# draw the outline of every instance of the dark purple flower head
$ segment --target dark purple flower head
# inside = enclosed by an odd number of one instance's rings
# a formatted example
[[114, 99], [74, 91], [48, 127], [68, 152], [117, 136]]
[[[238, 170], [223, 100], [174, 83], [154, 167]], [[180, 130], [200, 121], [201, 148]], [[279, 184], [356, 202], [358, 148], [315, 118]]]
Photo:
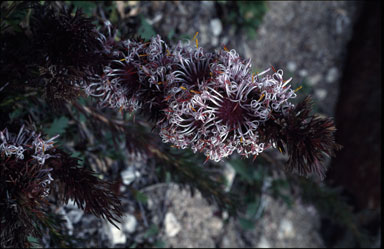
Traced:
[[324, 159], [323, 154], [331, 155], [336, 147], [333, 138], [334, 125], [331, 121], [308, 116], [310, 108], [305, 104], [300, 104], [296, 107], [289, 101], [297, 96], [289, 84], [291, 79], [283, 80], [283, 70], [276, 70], [272, 67], [260, 73], [252, 73], [250, 60], [243, 60], [234, 50], [220, 49], [212, 53], [207, 53], [201, 48], [189, 41], [185, 43], [179, 42], [176, 46], [170, 47], [157, 35], [148, 42], [131, 40], [122, 41], [122, 48], [116, 52], [119, 56], [104, 67], [103, 75], [96, 75], [91, 83], [86, 88], [87, 94], [100, 98], [102, 104], [118, 109], [139, 110], [155, 121], [163, 141], [181, 149], [190, 148], [195, 152], [202, 152], [212, 160], [219, 161], [235, 152], [245, 156], [257, 156], [266, 148], [278, 146], [282, 151], [286, 147], [290, 158], [287, 168], [296, 169], [301, 175], [316, 171], [320, 176], [324, 175], [319, 163]]
[[58, 65], [75, 67], [80, 68], [87, 67], [90, 65], [95, 65], [100, 60], [98, 51], [101, 49], [100, 38], [100, 34], [92, 23], [92, 19], [85, 17], [79, 8], [72, 16], [72, 8], [62, 8], [58, 14], [53, 9], [45, 5], [36, 5], [31, 20], [31, 24], [35, 46], [42, 54], [45, 63], [52, 65]]
[[317, 115], [310, 115], [311, 108], [309, 96], [294, 108], [290, 110], [286, 118], [286, 125], [283, 129], [283, 133], [281, 137], [286, 146], [289, 157], [287, 164], [287, 169], [296, 172], [301, 175], [308, 175], [314, 173], [324, 179], [326, 169], [322, 163], [326, 157], [334, 156], [334, 152], [343, 148], [334, 141], [334, 133], [336, 130], [333, 119], [321, 117]]
[[[262, 76], [270, 70], [261, 73], [256, 76], [252, 75], [250, 61], [243, 61], [235, 51], [219, 50], [213, 57], [211, 62], [201, 72], [204, 77], [202, 81], [193, 85], [191, 97], [187, 99], [176, 98], [169, 103], [169, 124], [163, 125], [160, 134], [165, 142], [170, 142], [181, 148], [191, 147], [195, 151], [202, 151], [211, 159], [218, 161], [236, 151], [244, 156], [260, 154], [265, 146], [258, 138], [258, 127], [270, 118], [270, 114], [274, 111], [280, 112], [290, 106], [288, 99], [295, 97], [294, 92], [287, 85], [289, 81], [282, 81], [282, 69], [271, 75]], [[185, 91], [191, 92], [190, 86], [186, 84], [175, 91], [174, 94]], [[189, 67], [193, 73], [195, 63], [189, 63]]]

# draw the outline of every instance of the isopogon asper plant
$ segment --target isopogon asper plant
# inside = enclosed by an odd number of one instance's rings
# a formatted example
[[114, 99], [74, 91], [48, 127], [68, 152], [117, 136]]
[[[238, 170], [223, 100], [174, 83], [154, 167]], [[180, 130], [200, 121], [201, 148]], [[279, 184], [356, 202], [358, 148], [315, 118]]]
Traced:
[[[303, 175], [317, 173], [320, 177], [324, 177], [325, 169], [321, 164], [325, 156], [332, 156], [340, 146], [334, 142], [335, 127], [332, 119], [310, 114], [310, 102], [308, 98], [295, 106], [292, 102], [298, 89], [292, 89], [290, 83], [292, 79], [284, 79], [283, 70], [270, 67], [260, 73], [252, 73], [251, 61], [243, 59], [234, 49], [229, 50], [225, 47], [208, 52], [198, 45], [197, 35], [190, 41], [180, 41], [174, 45], [169, 45], [158, 34], [148, 41], [139, 38], [121, 40], [115, 39], [116, 31], [108, 20], [104, 20], [104, 27], [98, 30], [90, 18], [86, 18], [79, 9], [73, 16], [70, 9], [63, 9], [57, 14], [50, 7], [38, 5], [34, 7], [35, 13], [31, 19], [32, 38], [30, 51], [39, 51], [32, 54], [40, 72], [40, 76], [34, 80], [35, 84], [43, 84], [50, 98], [62, 98], [70, 100], [81, 94], [91, 96], [98, 100], [101, 107], [110, 107], [118, 111], [142, 114], [152, 121], [163, 141], [181, 149], [189, 148], [196, 152], [204, 153], [208, 159], [219, 161], [235, 152], [246, 157], [259, 155], [267, 148], [273, 147], [289, 154], [287, 168]], [[13, 57], [12, 43], [4, 43], [5, 61], [8, 57]]]
[[[253, 73], [251, 61], [243, 59], [234, 49], [228, 50], [225, 46], [214, 51], [206, 51], [199, 45], [197, 35], [191, 40], [179, 42], [173, 45], [168, 44], [158, 34], [147, 41], [140, 38], [119, 40], [115, 37], [116, 31], [106, 19], [102, 28], [98, 30], [90, 18], [86, 18], [79, 9], [74, 14], [71, 9], [55, 10], [45, 5], [31, 2], [33, 9], [30, 21], [30, 31], [16, 35], [2, 31], [1, 40], [0, 76], [6, 84], [0, 87], [0, 91], [25, 84], [29, 86], [42, 88], [49, 101], [63, 100], [71, 101], [80, 95], [93, 97], [100, 106], [147, 117], [153, 124], [162, 141], [180, 149], [190, 148], [194, 153], [203, 153], [208, 160], [221, 161], [235, 152], [245, 157], [255, 157], [268, 148], [273, 147], [290, 155], [286, 168], [301, 175], [317, 174], [323, 179], [326, 169], [322, 163], [326, 156], [332, 156], [340, 146], [334, 140], [335, 127], [332, 119], [311, 114], [310, 98], [308, 98], [296, 105], [291, 101], [299, 93], [289, 85], [292, 79], [285, 79], [283, 70], [270, 67], [259, 73]], [[46, 211], [50, 194], [54, 194], [63, 202], [73, 199], [80, 208], [113, 222], [121, 215], [120, 202], [110, 189], [112, 184], [101, 180], [86, 168], [78, 167], [76, 159], [53, 145], [56, 137], [48, 138], [24, 127], [11, 133], [4, 125], [0, 131], [0, 205], [1, 217], [0, 246], [28, 247], [27, 235], [41, 235], [39, 228], [49, 225]]]
[[[170, 47], [158, 34], [149, 41], [123, 40], [114, 52], [115, 58], [105, 66], [102, 75], [95, 75], [90, 83], [85, 85], [84, 89], [87, 94], [99, 98], [101, 105], [131, 112], [139, 110], [154, 120], [163, 141], [181, 149], [190, 148], [195, 152], [203, 152], [209, 160], [219, 161], [235, 152], [246, 157], [259, 155], [266, 148], [273, 147], [289, 154], [287, 168], [305, 176], [313, 172], [323, 178], [326, 170], [321, 164], [325, 156], [332, 156], [339, 147], [335, 142], [333, 135], [335, 128], [332, 120], [310, 114], [310, 99], [308, 98], [296, 106], [290, 100], [296, 97], [297, 90], [292, 89], [290, 83], [291, 79], [284, 79], [282, 69], [276, 70], [271, 67], [260, 73], [252, 73], [251, 61], [242, 59], [235, 50], [228, 50], [225, 46], [213, 52], [206, 52], [200, 47], [196, 36], [193, 41], [180, 42]], [[103, 37], [102, 41], [108, 40]]]

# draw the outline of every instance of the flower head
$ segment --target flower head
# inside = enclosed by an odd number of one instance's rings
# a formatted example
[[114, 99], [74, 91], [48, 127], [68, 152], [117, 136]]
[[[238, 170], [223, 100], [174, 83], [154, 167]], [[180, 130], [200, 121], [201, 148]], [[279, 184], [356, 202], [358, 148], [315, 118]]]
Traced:
[[[103, 75], [96, 75], [91, 83], [86, 88], [87, 94], [100, 98], [102, 104], [119, 109], [127, 109], [131, 112], [139, 110], [149, 116], [160, 130], [160, 135], [163, 141], [181, 149], [190, 148], [195, 152], [202, 152], [209, 158], [215, 161], [219, 161], [235, 152], [246, 157], [259, 155], [265, 148], [278, 147], [283, 150], [285, 145], [290, 157], [288, 169], [297, 169], [301, 175], [315, 171], [322, 176], [323, 172], [317, 165], [323, 158], [322, 153], [331, 155], [335, 147], [333, 143], [332, 122], [328, 120], [323, 122], [316, 118], [302, 117], [309, 109], [302, 104], [295, 107], [290, 101], [297, 96], [290, 84], [291, 79], [283, 79], [283, 69], [276, 70], [272, 67], [260, 73], [252, 73], [251, 61], [242, 59], [235, 50], [219, 49], [209, 54], [196, 44], [179, 42], [176, 46], [170, 47], [157, 35], [147, 42], [140, 40], [125, 40], [115, 54], [118, 56], [105, 67]], [[314, 146], [301, 146], [308, 143]], [[322, 133], [322, 140], [317, 136]], [[295, 146], [300, 144], [300, 148]]]
[[290, 81], [283, 81], [281, 70], [269, 75], [269, 69], [257, 75], [252, 75], [250, 61], [243, 61], [235, 51], [219, 50], [213, 55], [204, 56], [201, 50], [186, 59], [180, 59], [181, 69], [173, 73], [177, 76], [175, 82], [182, 85], [172, 91], [174, 99], [169, 102], [169, 124], [163, 125], [160, 133], [164, 142], [170, 142], [181, 148], [191, 147], [195, 151], [202, 151], [211, 159], [218, 161], [236, 151], [244, 156], [257, 155], [263, 151], [265, 145], [259, 139], [259, 127], [272, 117], [274, 112], [281, 112], [290, 105], [288, 99], [295, 97], [295, 93], [287, 85]]

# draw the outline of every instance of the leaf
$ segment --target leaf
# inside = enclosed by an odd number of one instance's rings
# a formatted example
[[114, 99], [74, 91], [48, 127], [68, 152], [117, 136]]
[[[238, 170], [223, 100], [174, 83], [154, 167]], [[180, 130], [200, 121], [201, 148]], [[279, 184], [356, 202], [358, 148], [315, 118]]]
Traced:
[[170, 41], [171, 41], [175, 34], [175, 30], [173, 29], [171, 29], [171, 30], [168, 34], [167, 36]]
[[249, 219], [243, 218], [239, 218], [239, 223], [243, 229], [248, 230], [252, 230], [255, 226], [254, 221], [253, 221]]
[[84, 163], [85, 157], [81, 152], [77, 151], [76, 151], [70, 155], [72, 156], [70, 157], [78, 159], [78, 165], [81, 167], [83, 167]]
[[249, 173], [249, 171], [246, 164], [242, 160], [238, 159], [237, 159], [230, 161], [230, 164], [236, 172], [237, 173], [243, 178], [249, 182], [252, 182], [252, 177]]
[[137, 201], [143, 203], [141, 204], [146, 204], [148, 200], [148, 197], [146, 195], [139, 191], [136, 191], [135, 193], [135, 197]]
[[92, 16], [92, 12], [96, 9], [96, 3], [95, 3], [91, 1], [66, 1], [70, 4], [73, 4], [76, 9], [82, 9], [83, 12], [88, 16]]
[[68, 123], [69, 119], [64, 116], [62, 116], [62, 117], [54, 119], [54, 120], [51, 125], [49, 129], [47, 130], [46, 134], [50, 137], [54, 136], [58, 134], [63, 134], [68, 125]]
[[138, 33], [139, 33], [141, 37], [147, 40], [150, 40], [154, 35], [155, 37], [156, 33], [153, 28], [146, 20], [144, 16], [140, 16], [140, 25], [138, 29]]
[[258, 210], [260, 205], [259, 206], [259, 201], [255, 201], [255, 202], [250, 203], [247, 205], [246, 216], [252, 218], [255, 216]]
[[14, 120], [19, 118], [20, 117], [24, 114], [24, 111], [21, 109], [17, 109], [13, 111], [14, 112], [9, 113], [9, 117], [11, 121], [15, 121]]
[[157, 248], [165, 248], [166, 246], [165, 242], [161, 240], [157, 240], [154, 244], [154, 247]]
[[42, 247], [39, 242], [38, 239], [32, 236], [28, 236], [27, 239], [30, 244], [31, 244], [31, 248], [40, 248]]
[[157, 225], [156, 224], [152, 224], [148, 229], [144, 235], [145, 238], [153, 237], [157, 235], [159, 231], [159, 229]]

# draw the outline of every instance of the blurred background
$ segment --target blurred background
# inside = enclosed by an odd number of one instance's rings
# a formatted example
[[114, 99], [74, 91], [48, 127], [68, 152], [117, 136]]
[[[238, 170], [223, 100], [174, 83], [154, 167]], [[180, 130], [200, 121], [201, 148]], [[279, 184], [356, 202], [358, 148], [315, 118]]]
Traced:
[[[57, 206], [51, 211], [62, 218], [62, 233], [66, 234], [74, 247], [290, 247], [381, 247], [381, 32], [381, 2], [326, 1], [146, 1], [58, 1], [49, 3], [56, 8], [73, 5], [101, 22], [107, 19], [117, 28], [117, 40], [140, 36], [148, 40], [157, 33], [171, 45], [182, 39], [191, 39], [197, 34], [199, 45], [207, 51], [226, 46], [229, 50], [234, 49], [244, 58], [251, 58], [254, 72], [259, 72], [271, 66], [277, 69], [283, 69], [285, 78], [293, 77], [293, 89], [302, 85], [297, 101], [310, 94], [314, 99], [314, 113], [334, 117], [337, 129], [336, 140], [344, 148], [326, 163], [329, 169], [325, 180], [321, 181], [315, 177], [305, 178], [284, 172], [283, 166], [287, 158], [278, 151], [268, 150], [253, 161], [234, 155], [222, 162], [203, 164], [204, 158], [187, 150], [180, 151], [163, 144], [149, 122], [139, 116], [117, 113], [107, 109], [99, 110], [90, 98], [79, 98], [76, 105], [67, 104], [59, 109], [37, 96], [27, 97], [14, 104], [4, 116], [11, 122], [30, 119], [49, 135], [61, 134], [61, 145], [82, 161], [84, 165], [97, 171], [102, 178], [116, 181], [115, 191], [121, 195], [125, 211], [120, 230], [105, 222], [83, 212], [74, 205]], [[55, 242], [47, 235], [42, 246], [52, 246]], [[8, 106], [9, 102], [2, 102], [2, 108]]]

